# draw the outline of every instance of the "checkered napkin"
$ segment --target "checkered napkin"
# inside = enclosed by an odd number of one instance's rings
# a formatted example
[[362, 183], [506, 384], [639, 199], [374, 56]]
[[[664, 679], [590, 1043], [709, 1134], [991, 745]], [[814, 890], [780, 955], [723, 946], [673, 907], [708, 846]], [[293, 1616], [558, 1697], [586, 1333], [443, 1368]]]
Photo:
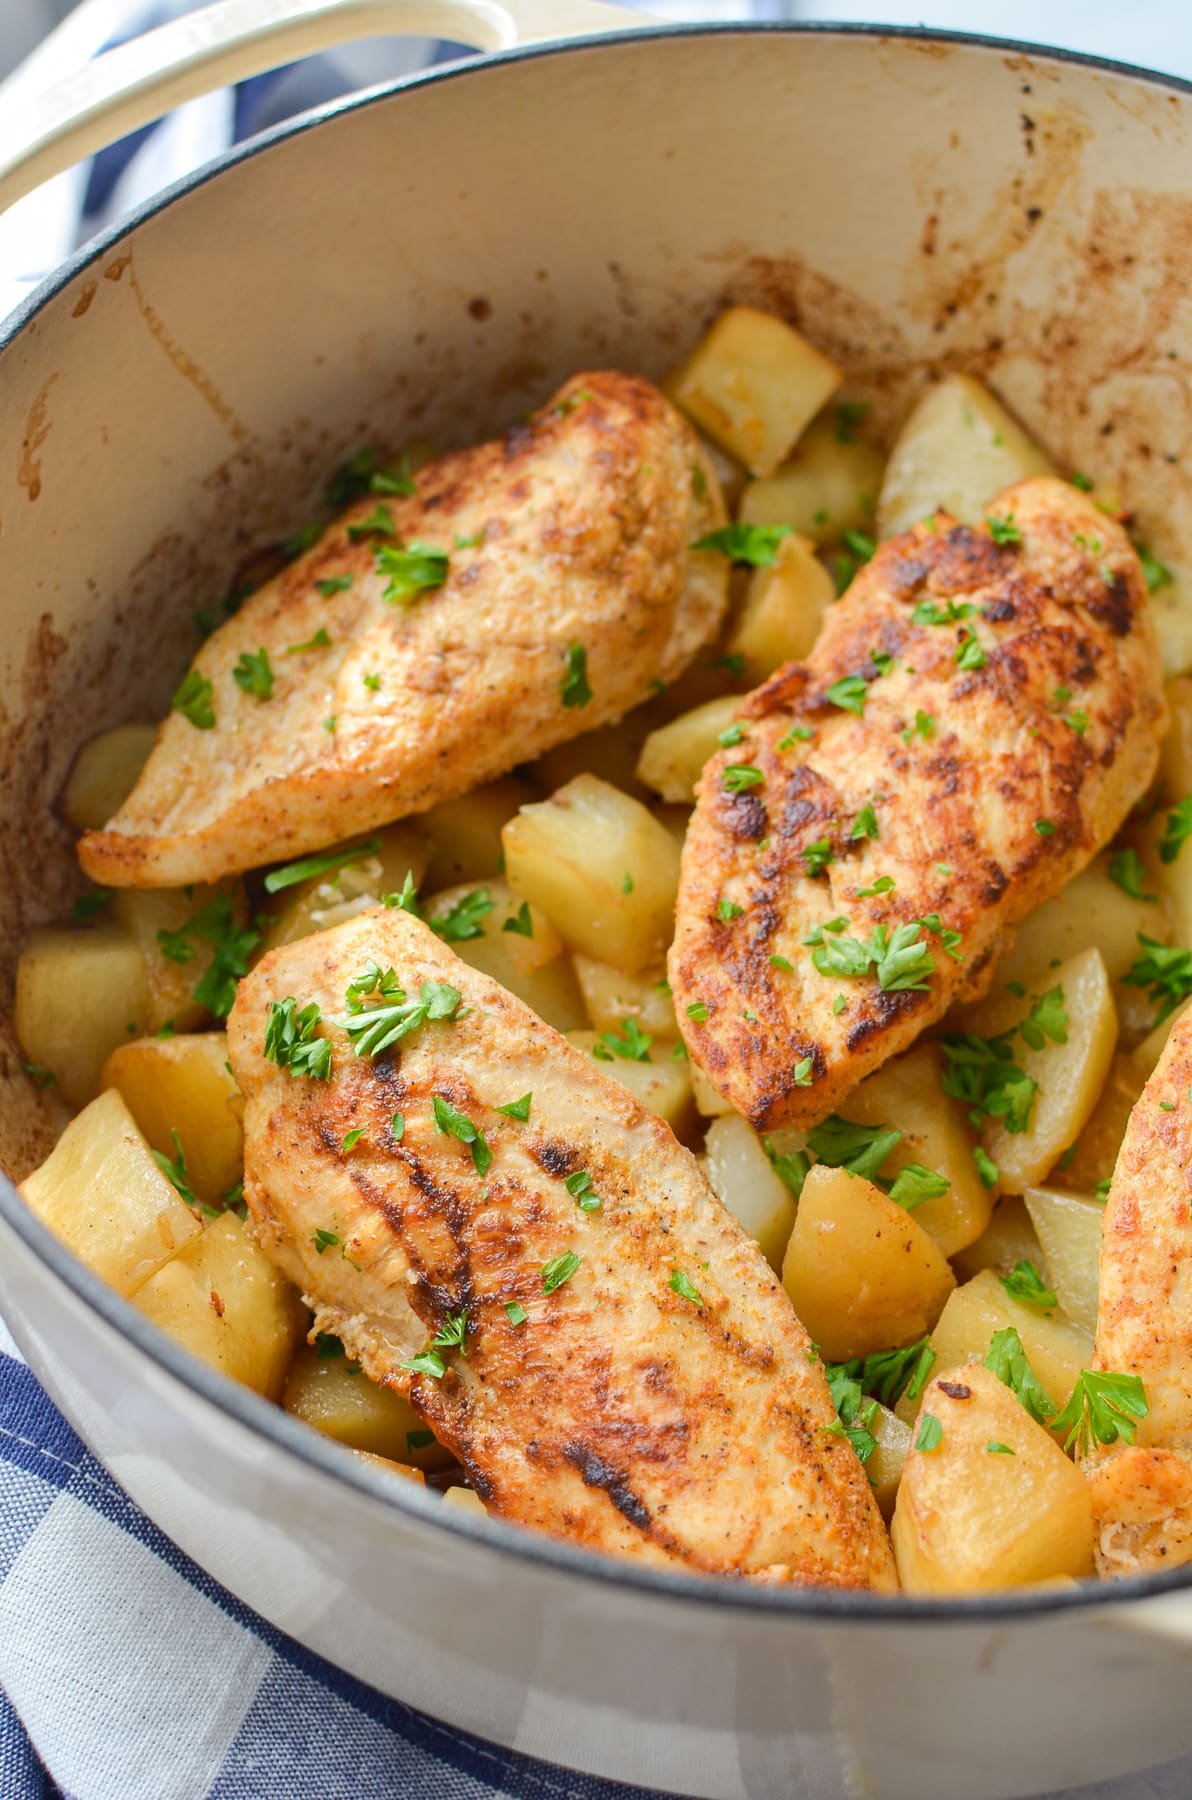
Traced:
[[46, 1397], [0, 1325], [0, 1800], [273, 1800], [662, 1800], [644, 1791], [579, 1775], [513, 1754], [415, 1713], [309, 1654], [210, 1580], [141, 1513], [78, 1439]]

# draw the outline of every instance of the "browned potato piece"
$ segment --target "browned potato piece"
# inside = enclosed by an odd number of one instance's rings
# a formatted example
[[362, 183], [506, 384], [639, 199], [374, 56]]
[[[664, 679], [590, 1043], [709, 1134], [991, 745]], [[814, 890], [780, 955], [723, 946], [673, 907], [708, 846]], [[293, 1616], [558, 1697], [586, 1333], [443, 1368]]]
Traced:
[[884, 466], [882, 454], [860, 435], [843, 433], [835, 405], [819, 416], [801, 437], [791, 457], [769, 477], [746, 484], [737, 516], [744, 522], [762, 525], [791, 525], [799, 533], [821, 544], [839, 541], [846, 530], [871, 529]]
[[400, 1463], [431, 1470], [451, 1466], [452, 1456], [440, 1446], [407, 1399], [391, 1389], [370, 1382], [357, 1365], [344, 1356], [342, 1346], [332, 1355], [340, 1340], [322, 1335], [313, 1346], [300, 1346], [291, 1365], [282, 1396], [283, 1408], [320, 1432], [352, 1448]]
[[780, 542], [773, 565], [754, 569], [727, 639], [730, 653], [744, 655], [750, 679], [758, 682], [789, 661], [805, 659], [815, 644], [826, 610], [836, 600], [835, 585], [830, 574], [816, 556], [814, 544], [808, 538], [792, 533]]
[[980, 1238], [952, 1259], [957, 1276], [967, 1281], [984, 1269], [991, 1269], [996, 1273], [1008, 1273], [1021, 1260], [1031, 1260], [1046, 1280], [1047, 1274], [1044, 1257], [1033, 1225], [1020, 1196], [1003, 1195], [996, 1203], [989, 1225]]
[[638, 974], [629, 974], [577, 952], [573, 959], [575, 971], [592, 1026], [598, 1030], [617, 1029], [628, 1017], [636, 1020], [640, 1027], [657, 1038], [673, 1039], [679, 1034], [664, 966]]
[[1025, 1205], [1036, 1228], [1059, 1305], [1071, 1320], [1092, 1334], [1096, 1329], [1099, 1291], [1099, 1260], [1104, 1206], [1089, 1197], [1051, 1188], [1027, 1189]]
[[534, 790], [515, 776], [507, 776], [430, 809], [416, 821], [431, 843], [431, 853], [425, 876], [427, 890], [462, 882], [476, 883], [500, 874], [503, 868], [502, 830], [524, 805], [535, 799]]
[[844, 1115], [858, 1124], [898, 1128], [904, 1136], [885, 1164], [883, 1173], [892, 1174], [910, 1162], [934, 1171], [951, 1183], [947, 1194], [914, 1207], [913, 1217], [948, 1258], [975, 1241], [988, 1225], [993, 1203], [991, 1194], [981, 1183], [973, 1157], [974, 1141], [961, 1106], [941, 1093], [943, 1061], [937, 1046], [926, 1042], [885, 1065], [860, 1084], [843, 1104]]
[[228, 1211], [217, 1218], [137, 1291], [132, 1302], [152, 1323], [208, 1365], [275, 1401], [279, 1399], [292, 1353], [306, 1329], [308, 1315], [295, 1288], [279, 1272], [258, 1247], [238, 1215]]
[[[688, 1059], [674, 1059], [670, 1043], [651, 1047], [647, 1061], [629, 1060], [616, 1056], [606, 1061], [597, 1056], [602, 1072], [625, 1087], [647, 1108], [665, 1121], [680, 1140], [688, 1140], [695, 1126], [695, 1109]], [[601, 1045], [601, 1035], [595, 1031], [573, 1030], [567, 1034], [570, 1042], [589, 1055]]]
[[240, 1095], [228, 1066], [225, 1034], [213, 1032], [140, 1040], [118, 1047], [106, 1061], [102, 1073], [103, 1086], [118, 1089], [150, 1147], [172, 1158], [176, 1155], [172, 1133], [177, 1132], [186, 1161], [188, 1178], [197, 1196], [213, 1204], [241, 1179], [243, 1154]]
[[493, 909], [476, 919], [478, 935], [450, 940], [451, 948], [466, 962], [488, 974], [556, 1029], [565, 1032], [583, 1027], [587, 1019], [571, 962], [564, 952], [562, 940], [545, 914], [537, 906], [529, 906], [530, 935], [505, 927], [523, 923], [522, 900], [505, 880], [491, 879], [480, 884], [462, 884], [428, 897], [424, 911], [429, 920], [441, 920], [473, 895], [487, 894]]
[[697, 425], [755, 475], [770, 475], [790, 452], [797, 438], [840, 384], [840, 370], [794, 330], [775, 315], [739, 305], [723, 312], [687, 361], [665, 384], [670, 396]]
[[980, 523], [990, 498], [1018, 479], [1055, 472], [1050, 460], [992, 394], [971, 376], [954, 372], [926, 391], [905, 423], [889, 457], [882, 486], [878, 514], [880, 536], [890, 537], [941, 508], [964, 524]]
[[1058, 1411], [1068, 1399], [1082, 1368], [1091, 1366], [1093, 1351], [1092, 1334], [1058, 1311], [1047, 1313], [1008, 1294], [997, 1274], [987, 1269], [953, 1292], [931, 1335], [941, 1372], [971, 1361], [984, 1361], [994, 1333], [1011, 1326], [1017, 1330], [1032, 1367]]
[[117, 727], [92, 739], [78, 752], [63, 792], [62, 803], [66, 817], [77, 830], [99, 830], [111, 819], [131, 792], [155, 742], [156, 726], [131, 724]]
[[930, 1381], [898, 1492], [891, 1532], [901, 1585], [910, 1593], [951, 1594], [1021, 1586], [1060, 1577], [1084, 1577], [1093, 1573], [1092, 1503], [1088, 1483], [1045, 1430], [1034, 1421], [1009, 1388], [980, 1364], [966, 1364]]
[[657, 965], [672, 935], [679, 869], [679, 850], [670, 832], [640, 803], [595, 776], [582, 775], [572, 781], [545, 802], [524, 806], [503, 828], [507, 876], [513, 887], [544, 911], [565, 940], [578, 950], [631, 972]]
[[21, 1192], [33, 1212], [90, 1268], [121, 1295], [132, 1295], [201, 1231], [197, 1220], [156, 1164], [122, 1097], [114, 1089], [102, 1094], [69, 1123], [47, 1160], [23, 1182]]
[[146, 1028], [154, 1032], [167, 1024], [180, 1031], [191, 1030], [210, 1017], [206, 1007], [193, 997], [196, 986], [211, 966], [214, 948], [201, 935], [183, 931], [188, 922], [224, 894], [232, 900], [232, 916], [240, 925], [247, 921], [247, 907], [241, 883], [233, 882], [216, 886], [206, 885], [185, 889], [155, 890], [130, 888], [115, 890], [108, 909], [112, 923], [124, 930], [139, 948], [144, 961], [149, 1000]]
[[784, 1261], [782, 1279], [795, 1311], [826, 1359], [838, 1362], [918, 1339], [935, 1323], [955, 1283], [950, 1268], [937, 1246], [915, 1220], [866, 1179], [819, 1163], [807, 1175]]
[[150, 1007], [144, 960], [134, 940], [112, 924], [84, 931], [55, 927], [36, 929], [26, 940], [17, 963], [14, 1011], [15, 1032], [29, 1064], [51, 1071], [64, 1100], [72, 1107], [84, 1106], [98, 1092], [101, 1066], [114, 1047], [146, 1029]]
[[739, 706], [738, 696], [728, 695], [715, 698], [653, 730], [644, 741], [637, 767], [639, 781], [660, 795], [664, 800], [689, 805], [693, 802], [695, 787], [706, 761], [720, 749], [720, 734], [732, 724]]
[[421, 886], [430, 856], [430, 841], [416, 820], [409, 820], [351, 839], [329, 851], [359, 848], [375, 842], [377, 851], [281, 890], [270, 903], [270, 919], [261, 948], [262, 953], [338, 924], [402, 889], [408, 873], [416, 886]]

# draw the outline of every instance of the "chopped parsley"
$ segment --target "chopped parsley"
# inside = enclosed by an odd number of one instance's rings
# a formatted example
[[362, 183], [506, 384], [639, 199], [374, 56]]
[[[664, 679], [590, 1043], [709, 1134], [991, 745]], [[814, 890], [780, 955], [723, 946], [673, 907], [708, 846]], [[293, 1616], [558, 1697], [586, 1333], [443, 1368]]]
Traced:
[[[172, 1160], [158, 1150], [151, 1150], [152, 1158], [184, 1202], [192, 1208], [198, 1208], [200, 1204], [190, 1183], [185, 1154], [177, 1129], [171, 1129], [170, 1134], [176, 1156]], [[213, 1209], [203, 1208], [207, 1213]]]
[[503, 920], [502, 932], [515, 934], [531, 940], [534, 936], [534, 928], [529, 903], [523, 899], [515, 914]]
[[527, 1310], [519, 1302], [510, 1302], [505, 1304], [505, 1310], [511, 1324], [516, 1327], [523, 1325], [529, 1317]]
[[1166, 865], [1176, 861], [1184, 844], [1192, 833], [1192, 795], [1184, 797], [1168, 814], [1159, 844], [1159, 856]]
[[865, 976], [872, 967], [883, 992], [926, 991], [928, 977], [936, 971], [937, 965], [922, 935], [923, 923], [913, 919], [891, 932], [886, 925], [878, 925], [867, 941], [845, 936], [821, 940], [812, 955], [813, 964], [821, 973], [855, 979]]
[[318, 1080], [329, 1080], [332, 1067], [332, 1047], [328, 1039], [315, 1036], [316, 1028], [321, 1021], [321, 1010], [314, 1000], [299, 1010], [296, 999], [288, 997], [282, 1001], [271, 1003], [264, 1044], [264, 1056], [278, 1066], [289, 1068], [292, 1078], [302, 1075]]
[[493, 1155], [482, 1131], [464, 1114], [456, 1109], [443, 1096], [435, 1094], [432, 1098], [432, 1108], [437, 1130], [441, 1133], [452, 1137], [469, 1147], [476, 1172], [483, 1176], [492, 1165]]
[[339, 1235], [323, 1228], [317, 1228], [312, 1235], [312, 1241], [318, 1254], [322, 1255], [327, 1249], [341, 1245]]
[[157, 931], [156, 936], [158, 947], [163, 957], [177, 964], [184, 964], [193, 959], [196, 953], [194, 946], [184, 931], [162, 928]]
[[733, 723], [718, 734], [717, 740], [720, 746], [726, 748], [734, 747], [740, 744], [744, 735], [744, 728], [738, 723]]
[[274, 677], [266, 648], [262, 648], [256, 652], [242, 652], [232, 672], [233, 678], [242, 691], [262, 701], [268, 701], [273, 695]]
[[850, 841], [865, 839], [879, 840], [880, 834], [875, 812], [872, 803], [866, 803], [859, 812], [853, 822], [849, 835]]
[[524, 1122], [529, 1121], [532, 1103], [532, 1091], [527, 1093], [517, 1100], [497, 1106], [494, 1110], [507, 1117]]
[[487, 887], [471, 891], [462, 897], [444, 914], [428, 921], [433, 931], [446, 942], [464, 942], [484, 936], [481, 921], [494, 910], [495, 904]]
[[1092, 492], [1094, 487], [1093, 478], [1081, 471], [1075, 471], [1069, 478], [1070, 484], [1082, 492]]
[[1058, 1304], [1056, 1292], [1046, 1285], [1032, 1260], [1019, 1260], [1009, 1274], [999, 1277], [1007, 1295], [1046, 1311], [1053, 1309]]
[[779, 954], [771, 954], [768, 958], [770, 965], [785, 972], [794, 973], [794, 966], [789, 959]]
[[[1013, 1039], [1018, 1035], [1032, 1049], [1041, 1049], [1046, 1041], [1061, 1045], [1067, 1041], [1067, 1018], [1062, 987], [1056, 987], [1034, 1001], [1029, 1012], [1016, 1026], [990, 1039], [971, 1034], [945, 1034], [939, 1039], [946, 1066], [940, 1085], [944, 1094], [966, 1105], [970, 1122], [979, 1130], [986, 1120], [998, 1120], [1011, 1135], [1027, 1131], [1039, 1084], [1016, 1063]], [[997, 1176], [987, 1179], [988, 1170], [978, 1158], [978, 1171], [988, 1187]]]
[[1055, 1408], [1029, 1362], [1018, 1331], [1011, 1326], [993, 1333], [984, 1366], [1014, 1392], [1031, 1416], [1040, 1424], [1047, 1425], [1055, 1413]]
[[649, 1053], [653, 1040], [652, 1035], [642, 1030], [635, 1018], [623, 1018], [620, 1031], [608, 1030], [601, 1033], [592, 1049], [592, 1054], [597, 1060], [610, 1061], [617, 1057], [622, 1060], [644, 1063], [649, 1061]]
[[871, 1180], [875, 1178], [885, 1160], [902, 1139], [903, 1133], [898, 1129], [858, 1124], [832, 1113], [807, 1134], [807, 1147], [819, 1161], [829, 1166], [840, 1167], [851, 1173]]
[[264, 878], [265, 891], [272, 895], [305, 881], [321, 877], [377, 854], [380, 848], [380, 839], [372, 838], [360, 845], [340, 850], [333, 850], [305, 858], [270, 871]]
[[391, 508], [382, 501], [374, 508], [373, 512], [364, 519], [348, 527], [348, 537], [353, 543], [371, 535], [392, 536], [396, 535], [396, 525]]
[[1140, 932], [1137, 937], [1143, 953], [1121, 979], [1127, 985], [1149, 989], [1148, 999], [1158, 1008], [1154, 1024], [1162, 1023], [1192, 991], [1192, 950], [1175, 946], [1166, 946]]
[[183, 962], [191, 959], [180, 952], [185, 938], [196, 937], [207, 943], [212, 949], [211, 962], [193, 990], [193, 999], [218, 1018], [226, 1017], [234, 1002], [238, 982], [247, 972], [249, 959], [261, 940], [261, 934], [254, 928], [240, 925], [236, 919], [233, 897], [222, 893], [186, 920], [178, 932], [158, 933], [158, 942], [164, 954], [174, 961]]
[[1002, 1443], [995, 1441], [988, 1441], [985, 1446], [985, 1452], [993, 1454], [1016, 1455], [1016, 1451], [1010, 1447]]
[[992, 539], [995, 544], [1017, 546], [1021, 545], [1023, 541], [1021, 532], [1015, 521], [1013, 513], [1002, 516], [988, 516], [986, 522]]
[[634, 878], [631, 872], [626, 872], [622, 879], [621, 890], [623, 895], [628, 896], [632, 894], [634, 890]]
[[381, 676], [376, 673], [366, 673], [362, 678], [362, 682], [365, 687], [371, 691], [379, 691], [381, 687]]
[[327, 489], [327, 501], [329, 506], [340, 507], [353, 503], [371, 493], [411, 496], [417, 493], [416, 485], [409, 475], [404, 454], [397, 473], [381, 466], [376, 451], [370, 447], [362, 447], [334, 475]]
[[728, 923], [741, 916], [744, 909], [737, 903], [722, 895], [717, 904], [716, 915], [718, 920], [722, 923]]
[[465, 1308], [457, 1314], [449, 1315], [432, 1340], [433, 1345], [437, 1348], [458, 1348], [465, 1359], [467, 1354], [468, 1312]]
[[413, 877], [412, 871], [408, 869], [400, 889], [382, 897], [382, 903], [386, 908], [408, 912], [415, 917], [421, 917], [417, 886]]
[[573, 1276], [581, 1264], [581, 1257], [574, 1252], [568, 1251], [550, 1260], [542, 1267], [541, 1276], [543, 1292], [547, 1294], [553, 1293]]
[[879, 1408], [876, 1399], [866, 1396], [856, 1373], [854, 1363], [838, 1364], [824, 1363], [824, 1370], [833, 1404], [837, 1412], [837, 1423], [830, 1429], [847, 1438], [861, 1462], [865, 1464], [878, 1446], [871, 1428], [878, 1418]]
[[[1145, 891], [1145, 869], [1137, 852], [1131, 848], [1125, 848], [1113, 853], [1108, 866], [1108, 875], [1127, 896], [1143, 901], [1154, 902], [1158, 896]], [[1192, 832], [1192, 817], [1188, 828]]]
[[857, 564], [863, 564], [872, 558], [877, 548], [876, 540], [871, 534], [857, 529], [847, 529], [842, 534], [842, 540]]
[[324, 598], [329, 598], [338, 593], [348, 591], [353, 583], [354, 575], [349, 572], [319, 579], [315, 584], [318, 591]]
[[399, 1142], [404, 1138], [406, 1126], [405, 1115], [400, 1111], [395, 1111], [392, 1117], [390, 1125], [390, 1135], [395, 1143]]
[[564, 1184], [568, 1192], [576, 1201], [580, 1209], [586, 1213], [591, 1213], [601, 1209], [602, 1203], [600, 1196], [595, 1191], [590, 1172], [586, 1170], [572, 1172], [565, 1180]]
[[410, 1359], [402, 1362], [398, 1366], [415, 1374], [424, 1375], [436, 1380], [442, 1380], [447, 1372], [446, 1364], [436, 1350], [429, 1349]]
[[427, 1429], [417, 1429], [405, 1433], [405, 1439], [407, 1451], [414, 1451], [430, 1447], [435, 1441], [433, 1432]]
[[934, 735], [936, 722], [934, 716], [927, 713], [917, 708], [913, 723], [905, 727], [901, 734], [903, 743], [909, 745], [917, 735], [926, 741]]
[[889, 1198], [908, 1211], [931, 1200], [942, 1197], [949, 1192], [951, 1184], [946, 1177], [915, 1162], [910, 1162], [897, 1171], [889, 1190]]
[[424, 593], [442, 587], [447, 580], [449, 568], [449, 553], [418, 542], [412, 542], [405, 546], [379, 545], [374, 553], [377, 570], [388, 579], [381, 595], [384, 601], [405, 606], [412, 604]]
[[171, 707], [180, 712], [198, 729], [207, 730], [215, 728], [216, 720], [213, 705], [213, 683], [196, 669], [191, 668], [186, 675], [172, 697]]
[[800, 853], [809, 876], [815, 877], [822, 873], [836, 858], [830, 839], [823, 837], [806, 846]]
[[1033, 828], [1040, 837], [1050, 837], [1054, 835], [1057, 829], [1053, 821], [1046, 819], [1035, 820]]
[[[453, 1017], [462, 1001], [459, 991], [447, 983], [423, 982], [417, 1001], [408, 1000], [392, 968], [382, 973], [375, 962], [370, 962], [365, 971], [350, 983], [345, 996], [348, 1012], [332, 1021], [347, 1031], [356, 1056], [374, 1059], [429, 1020], [447, 1020]], [[373, 999], [380, 1003], [365, 1004]]]
[[814, 728], [795, 724], [789, 731], [778, 743], [776, 747], [780, 752], [794, 748], [797, 743], [810, 741], [815, 735]]
[[1137, 543], [1135, 547], [1141, 564], [1148, 592], [1152, 595], [1161, 589], [1173, 584], [1174, 578], [1170, 569], [1163, 563], [1143, 544]]
[[762, 1143], [774, 1171], [796, 1200], [800, 1197], [805, 1180], [811, 1166], [810, 1157], [802, 1150], [786, 1153], [778, 1151], [770, 1138], [765, 1138]]
[[693, 1021], [700, 1023], [705, 1022], [709, 1016], [709, 1009], [706, 1003], [700, 1001], [689, 1004], [686, 1009], [686, 1016]]
[[919, 625], [937, 626], [960, 622], [972, 616], [976, 610], [974, 604], [967, 602], [956, 602], [950, 599], [942, 606], [930, 600], [924, 600], [917, 603], [911, 613], [912, 623]]
[[303, 554], [314, 546], [322, 536], [326, 528], [322, 522], [312, 522], [300, 528], [283, 541], [281, 546], [282, 554], [291, 560]]
[[792, 1076], [793, 1082], [796, 1087], [810, 1087], [814, 1080], [814, 1067], [812, 1058], [807, 1056], [794, 1065]]
[[974, 671], [986, 666], [987, 660], [985, 652], [976, 636], [971, 633], [963, 633], [954, 652], [954, 660], [961, 671]]
[[824, 697], [830, 704], [859, 716], [863, 716], [868, 695], [868, 686], [864, 677], [858, 674], [850, 674], [836, 681], [825, 690]]
[[347, 1132], [343, 1138], [341, 1145], [341, 1153], [347, 1155], [357, 1146], [366, 1135], [366, 1128], [358, 1127]]
[[57, 1078], [53, 1071], [45, 1065], [29, 1061], [21, 1063], [22, 1070], [38, 1088], [46, 1088], [56, 1084]]
[[768, 526], [748, 524], [738, 521], [704, 536], [691, 546], [695, 551], [717, 551], [736, 561], [754, 567], [766, 567], [775, 565], [780, 544], [793, 530], [791, 525]]
[[73, 913], [74, 923], [82, 925], [88, 923], [104, 910], [113, 898], [113, 889], [93, 889], [78, 896], [74, 904]]
[[676, 1268], [671, 1271], [668, 1283], [669, 1288], [683, 1299], [695, 1306], [702, 1309], [705, 1303], [702, 1297], [686, 1273]]
[[943, 1438], [943, 1427], [939, 1419], [930, 1413], [923, 1413], [914, 1445], [916, 1451], [930, 1452], [937, 1448]]
[[562, 683], [560, 693], [562, 704], [567, 708], [586, 706], [594, 698], [587, 676], [587, 651], [581, 643], [572, 643], [566, 652], [567, 670]]
[[855, 898], [860, 899], [880, 896], [893, 890], [896, 885], [893, 878], [888, 875], [883, 875], [876, 878], [870, 886], [857, 890]]
[[288, 657], [310, 651], [332, 647], [332, 641], [326, 629], [321, 626], [311, 638], [302, 642], [288, 647], [285, 653]]
[[760, 770], [751, 765], [731, 764], [725, 767], [722, 774], [722, 780], [725, 790], [732, 794], [739, 794], [764, 783], [764, 776]]
[[1082, 1370], [1067, 1404], [1050, 1422], [1053, 1429], [1067, 1430], [1064, 1449], [1076, 1448], [1078, 1456], [1086, 1454], [1094, 1442], [1108, 1446], [1119, 1439], [1126, 1444], [1133, 1443], [1136, 1432], [1136, 1420], [1146, 1417], [1149, 1409], [1143, 1383], [1137, 1375]]

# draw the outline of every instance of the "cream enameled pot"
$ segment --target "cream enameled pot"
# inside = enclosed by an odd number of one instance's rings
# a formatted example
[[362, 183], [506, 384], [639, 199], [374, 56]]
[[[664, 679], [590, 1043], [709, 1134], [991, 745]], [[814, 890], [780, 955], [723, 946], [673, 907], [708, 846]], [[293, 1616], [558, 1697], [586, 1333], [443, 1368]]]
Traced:
[[[7, 994], [20, 935], [68, 909], [75, 877], [69, 836], [53, 805], [76, 748], [99, 727], [161, 712], [192, 644], [190, 610], [221, 591], [243, 551], [301, 523], [331, 467], [362, 440], [471, 439], [514, 417], [573, 369], [608, 364], [661, 374], [727, 298], [781, 309], [873, 389], [892, 424], [932, 365], [986, 375], [1063, 462], [1119, 482], [1167, 561], [1192, 568], [1192, 495], [1180, 467], [1192, 437], [1192, 90], [1166, 79], [996, 43], [861, 29], [653, 28], [510, 49], [516, 42], [627, 24], [596, 5], [500, 0], [226, 0], [111, 57], [28, 113], [0, 106], [0, 202], [170, 103], [339, 38], [401, 28], [466, 40], [498, 53], [327, 109], [235, 151], [78, 255], [0, 330], [0, 979]], [[75, 1263], [0, 1180], [0, 1307], [33, 1367], [92, 1449], [166, 1533], [232, 1591], [314, 1650], [438, 1718], [556, 1761], [694, 1796], [1004, 1800], [1142, 1768], [1192, 1748], [1192, 1588], [1181, 1579], [944, 1604], [750, 1588], [641, 1571], [443, 1510], [435, 1496], [385, 1480], [267, 1404], [190, 1361]], [[8, 1035], [1, 1051], [0, 1158], [19, 1177], [45, 1152], [48, 1130]]]

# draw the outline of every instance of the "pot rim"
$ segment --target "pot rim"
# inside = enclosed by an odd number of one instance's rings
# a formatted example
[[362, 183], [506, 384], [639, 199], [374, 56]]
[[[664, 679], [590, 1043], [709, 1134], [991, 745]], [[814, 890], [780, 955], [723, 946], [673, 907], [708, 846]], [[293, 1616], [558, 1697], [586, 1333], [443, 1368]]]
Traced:
[[[374, 1470], [264, 1398], [203, 1364], [177, 1345], [81, 1262], [28, 1208], [12, 1181], [0, 1169], [0, 1219], [75, 1297], [175, 1381], [279, 1450], [355, 1493], [406, 1516], [411, 1522], [463, 1537], [515, 1564], [525, 1561], [601, 1588], [625, 1586], [645, 1597], [818, 1623], [857, 1622], [888, 1626], [1012, 1622], [1092, 1609], [1102, 1614], [1132, 1601], [1192, 1589], [1192, 1568], [1047, 1590], [1025, 1589], [939, 1599], [845, 1589], [753, 1584], [733, 1577], [697, 1575], [647, 1566], [591, 1551], [490, 1517], [477, 1518], [444, 1507], [439, 1495]], [[0, 359], [30, 324], [76, 278], [176, 200], [278, 144], [344, 114], [382, 102], [403, 90], [482, 76], [509, 63], [588, 53], [606, 46], [692, 37], [769, 34], [938, 43], [1086, 68], [1192, 96], [1192, 80], [1084, 52], [974, 33], [926, 27], [804, 21], [686, 21], [518, 47], [446, 63], [326, 102], [235, 146], [158, 192], [84, 244], [36, 286], [0, 325]]]

